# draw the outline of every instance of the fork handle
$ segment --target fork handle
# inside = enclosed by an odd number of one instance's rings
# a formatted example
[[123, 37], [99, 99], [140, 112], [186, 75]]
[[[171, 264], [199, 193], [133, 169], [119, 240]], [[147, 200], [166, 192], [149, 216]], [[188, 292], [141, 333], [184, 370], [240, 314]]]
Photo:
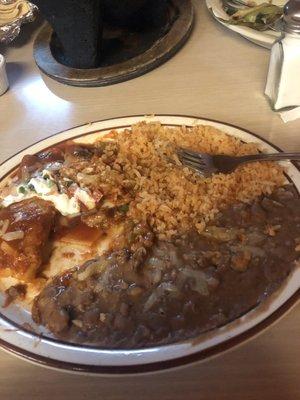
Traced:
[[257, 161], [269, 161], [290, 160], [299, 160], [300, 162], [300, 153], [275, 153], [273, 154], [261, 154], [251, 155], [241, 156], [240, 155], [239, 160], [241, 163], [245, 163]]

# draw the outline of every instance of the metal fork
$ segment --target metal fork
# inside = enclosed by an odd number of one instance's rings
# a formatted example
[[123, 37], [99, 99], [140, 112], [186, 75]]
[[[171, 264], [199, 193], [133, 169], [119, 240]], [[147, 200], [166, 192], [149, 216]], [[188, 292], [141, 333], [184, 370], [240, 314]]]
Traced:
[[300, 161], [300, 153], [284, 153], [266, 154], [262, 154], [239, 156], [216, 155], [212, 155], [204, 153], [199, 153], [189, 149], [179, 148], [177, 152], [180, 160], [182, 164], [195, 170], [199, 173], [205, 176], [208, 176], [214, 173], [228, 173], [233, 172], [236, 168], [242, 164], [253, 162], [262, 161], [296, 160]]
[[251, 7], [246, 1], [242, 0], [222, 0], [223, 6], [233, 10], [238, 11], [238, 9], [245, 8], [251, 8]]

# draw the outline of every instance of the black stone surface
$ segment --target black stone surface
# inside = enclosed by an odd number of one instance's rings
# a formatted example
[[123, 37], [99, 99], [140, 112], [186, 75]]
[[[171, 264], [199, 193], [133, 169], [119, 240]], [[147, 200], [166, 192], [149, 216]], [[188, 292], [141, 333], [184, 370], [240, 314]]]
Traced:
[[165, 6], [161, 6], [145, 10], [143, 21], [143, 24], [139, 26], [130, 24], [128, 25], [113, 25], [111, 20], [105, 20], [102, 39], [102, 49], [101, 58], [99, 63], [99, 67], [111, 66], [131, 59], [143, 53], [148, 50], [159, 40], [165, 36], [170, 29], [177, 18], [179, 13], [177, 8], [167, 1], [163, 2]]
[[131, 29], [144, 30], [154, 26], [160, 26], [166, 23], [168, 0], [103, 0], [104, 19], [107, 23]]
[[102, 18], [103, 14], [102, 7], [102, 0], [32, 0], [39, 8], [42, 14], [52, 27], [55, 33], [51, 44], [54, 55], [64, 64], [76, 68], [90, 68], [98, 66], [101, 58], [102, 30]]

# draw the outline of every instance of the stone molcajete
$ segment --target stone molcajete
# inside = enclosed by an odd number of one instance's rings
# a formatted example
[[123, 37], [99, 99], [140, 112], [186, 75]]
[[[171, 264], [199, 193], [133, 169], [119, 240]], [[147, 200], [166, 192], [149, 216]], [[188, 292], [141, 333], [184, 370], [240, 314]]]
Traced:
[[[38, 6], [42, 15], [52, 27], [54, 32], [50, 45], [53, 56], [60, 63], [73, 68], [93, 68], [121, 62], [142, 52], [158, 39], [168, 28], [169, 13], [168, 0], [34, 0], [33, 2]], [[145, 34], [146, 44], [136, 39], [141, 31]], [[135, 39], [138, 43], [132, 43]]]

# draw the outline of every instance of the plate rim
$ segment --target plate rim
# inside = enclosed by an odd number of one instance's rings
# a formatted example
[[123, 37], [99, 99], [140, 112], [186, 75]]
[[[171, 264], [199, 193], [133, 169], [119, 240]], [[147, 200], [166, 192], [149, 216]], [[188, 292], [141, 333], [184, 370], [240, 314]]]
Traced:
[[[145, 364], [117, 365], [108, 366], [104, 365], [93, 365], [68, 362], [42, 356], [17, 346], [2, 338], [0, 332], [0, 347], [12, 353], [35, 363], [46, 366], [75, 372], [108, 375], [140, 374], [173, 368], [208, 359], [231, 349], [249, 340], [265, 330], [268, 327], [272, 325], [290, 310], [297, 303], [300, 298], [300, 291], [299, 286], [295, 293], [286, 299], [283, 304], [257, 324], [238, 334], [206, 349], [199, 350], [193, 353], [180, 357]], [[256, 138], [272, 147], [278, 151], [282, 151], [280, 148], [261, 136], [236, 125], [209, 118], [182, 114], [156, 114], [151, 116], [143, 115], [134, 115], [103, 119], [98, 121], [78, 125], [69, 129], [65, 129], [54, 134], [36, 141], [8, 158], [0, 164], [2, 166], [16, 156], [34, 146], [51, 138], [55, 138], [62, 134], [73, 130], [77, 128], [83, 128], [96, 124], [124, 120], [124, 126], [128, 127], [130, 125], [126, 120], [133, 118], [137, 118], [141, 121], [147, 120], [150, 117], [154, 117], [158, 121], [162, 118], [184, 118], [192, 120], [199, 123], [203, 122], [220, 124], [225, 127], [233, 128], [251, 135], [252, 137]], [[88, 135], [101, 130], [100, 128], [94, 131], [80, 134], [77, 137]], [[292, 163], [296, 168], [299, 174], [300, 170], [298, 165]], [[102, 129], [105, 130], [113, 129], [113, 126]], [[90, 347], [84, 346], [79, 346], [84, 349], [88, 349]], [[155, 349], [165, 348], [167, 346], [160, 346]], [[0, 314], [0, 323], [3, 318], [2, 314]], [[1, 181], [5, 178], [5, 174], [1, 177]], [[61, 341], [54, 340], [57, 345]], [[166, 123], [162, 123], [165, 125], [173, 125]], [[117, 126], [117, 130], [122, 128]], [[61, 141], [57, 140], [56, 144]], [[97, 349], [100, 351], [104, 349]]]

